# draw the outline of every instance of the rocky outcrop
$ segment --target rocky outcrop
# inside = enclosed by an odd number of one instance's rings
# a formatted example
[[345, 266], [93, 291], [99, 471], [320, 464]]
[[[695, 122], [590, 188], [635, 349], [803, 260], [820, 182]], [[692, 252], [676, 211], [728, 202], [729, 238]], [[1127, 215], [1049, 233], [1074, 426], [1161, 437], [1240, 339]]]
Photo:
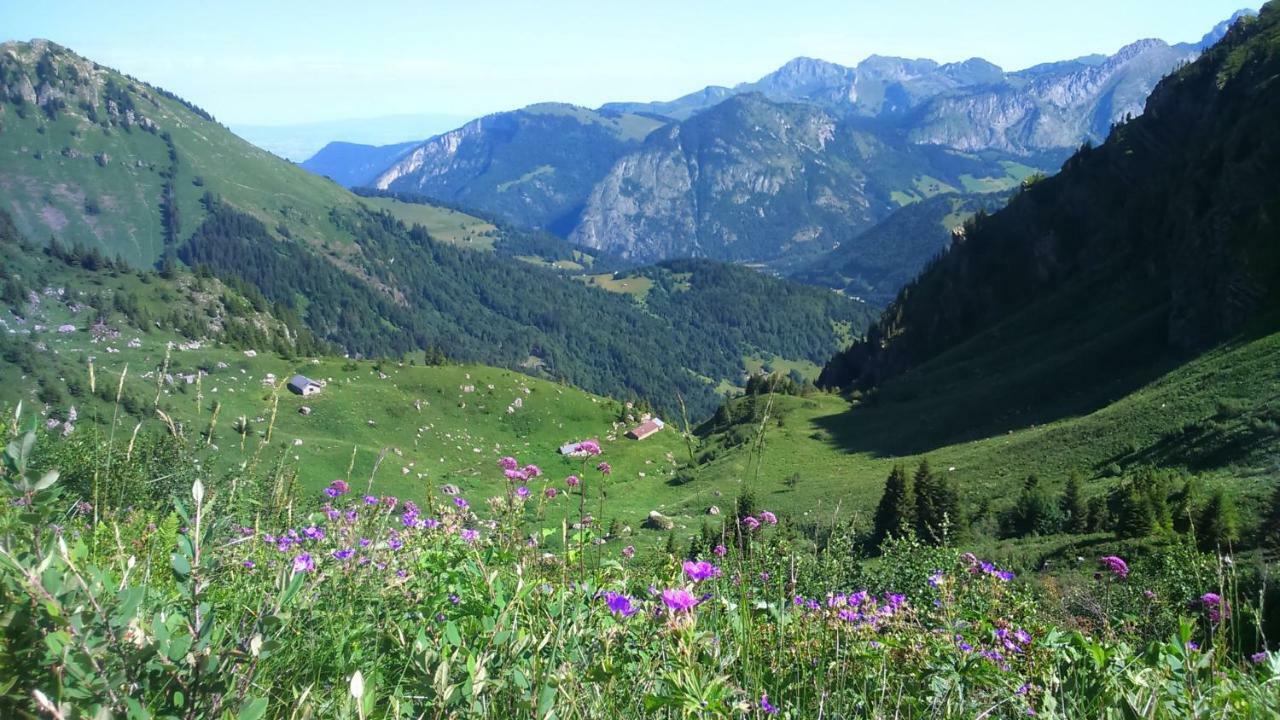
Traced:
[[568, 105], [546, 104], [483, 117], [448, 133], [431, 138], [403, 156], [372, 180], [377, 188], [417, 193], [494, 213], [514, 223], [568, 232], [577, 221], [577, 216], [592, 189], [620, 156], [637, 147], [646, 135], [663, 123], [650, 118], [588, 110]]
[[862, 129], [859, 124], [812, 105], [774, 103], [759, 94], [739, 95], [700, 115], [652, 134], [642, 148], [620, 159], [592, 191], [570, 241], [641, 262], [685, 255], [786, 265], [800, 263], [852, 238], [900, 206], [902, 189], [932, 178], [949, 187], [962, 185], [959, 174], [987, 177], [1004, 173], [996, 164], [951, 154], [931, 155], [887, 135]]

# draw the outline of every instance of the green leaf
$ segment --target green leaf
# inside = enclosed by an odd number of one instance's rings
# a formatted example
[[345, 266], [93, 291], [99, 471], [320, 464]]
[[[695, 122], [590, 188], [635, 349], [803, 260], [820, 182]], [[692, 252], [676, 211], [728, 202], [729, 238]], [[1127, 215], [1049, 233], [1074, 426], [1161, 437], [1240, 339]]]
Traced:
[[191, 565], [187, 558], [174, 552], [171, 556], [171, 565], [176, 574], [182, 577], [188, 576], [191, 571]]
[[35, 484], [33, 489], [37, 491], [41, 491], [46, 489], [53, 485], [58, 479], [60, 475], [59, 470], [52, 470], [48, 472]]
[[260, 720], [265, 714], [268, 707], [268, 700], [265, 698], [250, 698], [245, 701], [238, 712], [237, 716], [237, 720]]

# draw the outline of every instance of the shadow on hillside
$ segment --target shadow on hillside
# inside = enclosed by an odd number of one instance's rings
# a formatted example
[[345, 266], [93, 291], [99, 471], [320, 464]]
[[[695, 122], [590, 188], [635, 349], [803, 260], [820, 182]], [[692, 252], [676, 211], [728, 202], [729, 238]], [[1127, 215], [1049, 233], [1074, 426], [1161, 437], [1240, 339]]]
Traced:
[[[1115, 332], [1057, 354], [1041, 348], [1038, 356], [1000, 357], [989, 349], [947, 354], [883, 386], [848, 411], [814, 419], [832, 444], [846, 452], [891, 457], [921, 455], [950, 445], [995, 437], [1098, 411], [1191, 362], [1210, 349], [1188, 354], [1173, 353], [1165, 344], [1163, 314], [1153, 313]], [[1130, 466], [1141, 464], [1180, 464], [1194, 470], [1214, 468], [1257, 452], [1278, 442], [1272, 430], [1253, 428], [1241, 420], [1226, 428], [1207, 419], [1190, 427], [1170, 427], [1162, 440], [1146, 448], [1104, 460], [1095, 471], [1115, 462]], [[1219, 348], [1238, 348], [1275, 333], [1279, 318], [1259, 317], [1246, 331]]]
[[947, 446], [990, 438], [1092, 413], [1117, 401], [1159, 378], [1178, 365], [1161, 356], [1149, 357], [1145, 368], [1132, 368], [1107, 381], [1092, 385], [1067, 383], [1060, 384], [1044, 383], [1038, 387], [1016, 386], [985, 387], [978, 383], [946, 393], [922, 397], [901, 386], [910, 382], [909, 377], [886, 387], [891, 398], [860, 402], [844, 412], [817, 418], [813, 421], [828, 435], [829, 442], [848, 453], [866, 453], [878, 457], [897, 457], [921, 455]]

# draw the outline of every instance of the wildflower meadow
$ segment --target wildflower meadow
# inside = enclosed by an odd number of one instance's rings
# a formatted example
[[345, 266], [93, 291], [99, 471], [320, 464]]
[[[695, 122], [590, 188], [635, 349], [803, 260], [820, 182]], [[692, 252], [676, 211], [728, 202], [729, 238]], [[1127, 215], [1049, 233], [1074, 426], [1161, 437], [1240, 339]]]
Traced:
[[[416, 499], [381, 495], [349, 478], [335, 479], [321, 492], [279, 503], [279, 487], [249, 478], [186, 473], [163, 507], [82, 497], [41, 457], [46, 440], [10, 426], [0, 515], [0, 716], [26, 718], [640, 718], [1273, 718], [1280, 714], [1280, 657], [1263, 633], [1265, 584], [1229, 560], [1176, 545], [1151, 558], [1083, 557], [1071, 580], [1007, 568], [957, 547], [922, 543], [910, 535], [887, 539], [873, 558], [860, 551], [850, 529], [835, 523], [819, 543], [767, 508], [723, 514], [713, 538], [675, 553], [640, 535], [620, 536], [594, 522], [605, 502], [611, 469], [597, 442], [582, 442], [582, 471], [560, 478], [508, 456], [491, 469], [507, 490], [493, 497], [469, 497], [455, 486], [427, 488]], [[555, 504], [568, 504], [576, 521], [548, 521]], [[102, 482], [123, 469], [101, 467]]]

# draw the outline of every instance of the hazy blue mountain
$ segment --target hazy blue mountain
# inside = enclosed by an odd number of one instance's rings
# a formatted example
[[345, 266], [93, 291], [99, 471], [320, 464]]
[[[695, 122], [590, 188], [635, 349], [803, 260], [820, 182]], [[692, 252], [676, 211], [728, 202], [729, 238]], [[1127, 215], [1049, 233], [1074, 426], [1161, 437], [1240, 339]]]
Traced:
[[318, 175], [329, 177], [345, 187], [359, 187], [368, 185], [387, 168], [419, 145], [420, 140], [390, 145], [369, 145], [335, 141], [326, 145], [318, 153], [299, 164], [303, 168]]
[[458, 126], [468, 120], [467, 115], [439, 114], [411, 114], [280, 125], [234, 124], [230, 127], [234, 132], [252, 143], [281, 157], [300, 163], [314, 155], [330, 142], [339, 141], [357, 144], [386, 145], [427, 138]]

